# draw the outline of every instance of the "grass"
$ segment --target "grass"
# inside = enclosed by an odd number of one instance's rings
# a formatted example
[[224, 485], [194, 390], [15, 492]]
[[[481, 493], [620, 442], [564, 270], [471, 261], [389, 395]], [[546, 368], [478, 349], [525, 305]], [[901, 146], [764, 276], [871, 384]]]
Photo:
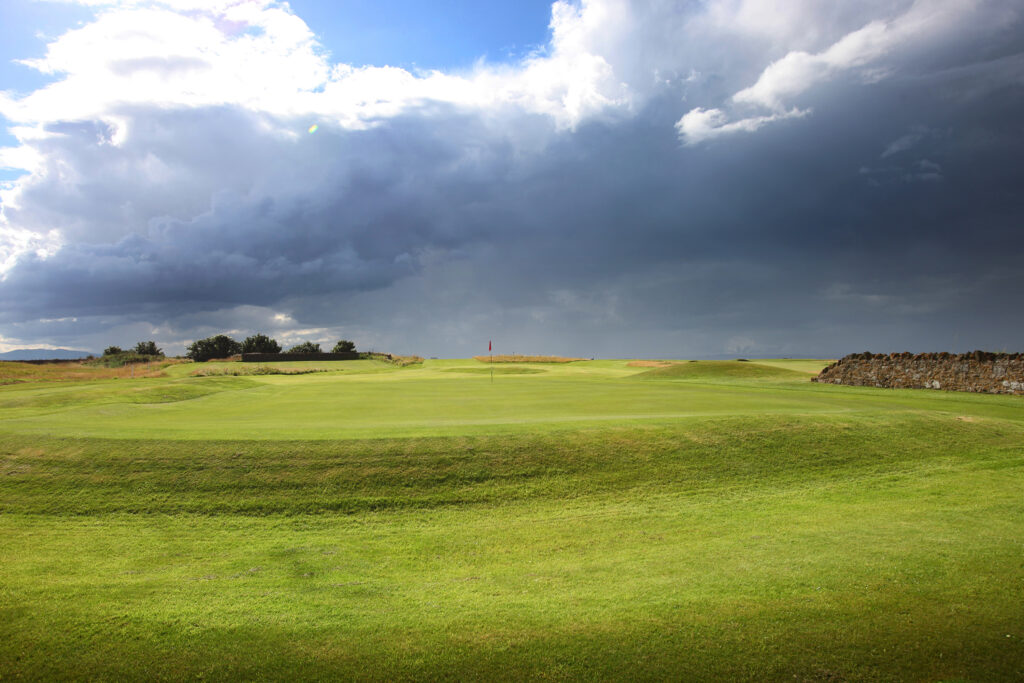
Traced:
[[327, 371], [299, 376], [187, 377], [194, 366], [170, 367], [165, 378], [17, 384], [0, 391], [0, 678], [142, 679], [169, 678], [565, 679], [1018, 680], [1024, 675], [1024, 452], [1024, 404], [1020, 397], [824, 386], [807, 381], [825, 361], [705, 362], [648, 368], [617, 361], [524, 365], [491, 369], [458, 359], [400, 368], [377, 360], [312, 365]]
[[383, 361], [399, 367], [405, 367], [424, 363], [424, 358], [414, 355], [400, 355], [375, 352], [360, 353], [361, 358], [365, 359]]
[[121, 378], [164, 377], [164, 369], [180, 361], [172, 359], [162, 359], [156, 362], [142, 362], [131, 364], [106, 365], [82, 361], [72, 361], [57, 363], [35, 364], [10, 361], [0, 361], [0, 386], [28, 382], [61, 382]]
[[192, 371], [189, 376], [199, 377], [222, 376], [250, 376], [273, 375], [299, 375], [320, 372], [325, 372], [329, 370], [322, 368], [308, 368], [288, 369], [274, 366], [252, 365], [243, 365], [237, 364], [233, 367], [223, 367], [217, 366], [200, 368]]
[[738, 361], [698, 361], [673, 364], [648, 370], [637, 375], [637, 379], [668, 379], [712, 381], [739, 379], [748, 380], [763, 380], [795, 379], [804, 377], [805, 373], [800, 370], [778, 365], [770, 365], [754, 362]]
[[482, 367], [467, 366], [463, 367], [456, 367], [444, 368], [439, 371], [444, 372], [454, 372], [468, 374], [485, 374], [489, 376], [492, 374], [499, 375], [522, 374], [538, 374], [546, 372], [541, 368], [525, 367], [519, 366], [491, 368], [493, 367]]
[[133, 365], [157, 363], [161, 363], [167, 360], [162, 354], [158, 355], [148, 355], [136, 353], [133, 351], [126, 351], [120, 353], [100, 356], [79, 361], [84, 366], [91, 366], [113, 368], [123, 367], [127, 365]]
[[474, 360], [485, 363], [570, 363], [578, 361], [587, 360], [582, 358], [562, 357], [558, 356], [528, 355], [489, 355], [487, 356], [475, 356]]

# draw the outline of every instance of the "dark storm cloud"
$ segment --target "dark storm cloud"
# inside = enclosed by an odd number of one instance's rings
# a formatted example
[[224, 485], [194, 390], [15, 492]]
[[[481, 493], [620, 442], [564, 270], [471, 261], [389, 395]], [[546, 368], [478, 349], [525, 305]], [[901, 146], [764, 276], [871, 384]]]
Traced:
[[[472, 161], [458, 158], [458, 149], [437, 136], [440, 129], [412, 116], [395, 120], [375, 129], [354, 132], [326, 129], [300, 140], [256, 134], [260, 124], [303, 130], [296, 122], [262, 121], [237, 110], [196, 110], [185, 112], [131, 112], [133, 129], [123, 149], [95, 143], [111, 135], [107, 127], [86, 123], [66, 123], [51, 127], [61, 135], [47, 144], [62, 145], [61, 162], [92, 172], [71, 186], [52, 173], [50, 182], [29, 186], [21, 207], [8, 211], [8, 217], [23, 224], [43, 225], [55, 214], [72, 217], [66, 233], [74, 239], [53, 256], [24, 255], [0, 287], [12, 295], [3, 313], [8, 320], [22, 320], [43, 312], [50, 318], [61, 314], [100, 315], [158, 305], [180, 312], [188, 308], [212, 309], [231, 304], [268, 304], [303, 295], [348, 293], [382, 286], [416, 270], [416, 252], [425, 247], [455, 248], [501, 228], [482, 207], [491, 200], [502, 165], [476, 155]], [[159, 159], [160, 183], [134, 174], [151, 158]], [[474, 123], [451, 120], [465, 137]], [[212, 198], [207, 190], [218, 176], [224, 178]], [[137, 164], [124, 164], [124, 156], [136, 158]], [[192, 169], [201, 169], [202, 179], [190, 175]], [[112, 243], [92, 239], [116, 236]]]
[[[174, 340], [247, 325], [311, 330], [326, 337], [347, 326], [380, 348], [439, 355], [477, 352], [480, 338], [501, 336], [505, 350], [601, 355], [835, 355], [849, 351], [1019, 346], [1024, 324], [1001, 303], [1024, 294], [1020, 229], [1024, 213], [1024, 59], [1021, 27], [1012, 23], [986, 44], [984, 36], [920, 47], [875, 79], [846, 71], [810, 88], [793, 103], [810, 113], [694, 144], [681, 144], [672, 126], [703, 96], [709, 104], [755, 82], [761, 66], [696, 86], [681, 79], [648, 95], [630, 116], [584, 120], [572, 130], [558, 130], [547, 118], [510, 107], [487, 113], [429, 101], [360, 131], [323, 125], [315, 135], [305, 134], [306, 121], [257, 115], [236, 107], [122, 109], [128, 132], [120, 145], [110, 124], [69, 121], [49, 127], [56, 135], [39, 143], [53, 167], [43, 180], [27, 184], [17, 207], [6, 207], [8, 220], [39, 231], [58, 223], [67, 241], [53, 256], [23, 255], [0, 285], [1, 321], [20, 338], [49, 334], [39, 320], [79, 316], [79, 329], [151, 323]], [[859, 24], [828, 30], [833, 42]], [[288, 323], [273, 323], [276, 310], [287, 312]]]
[[[967, 100], [957, 97], [950, 83], [930, 78], [857, 87], [838, 82], [813, 102], [815, 116], [695, 148], [670, 148], [660, 135], [670, 117], [658, 101], [632, 123], [610, 127], [589, 125], [563, 141], [522, 181], [509, 184], [501, 215], [510, 216], [508, 231], [499, 231], [488, 252], [473, 256], [483, 265], [452, 284], [441, 278], [428, 286], [448, 293], [433, 300], [467, 316], [481, 315], [508, 338], [541, 350], [545, 339], [571, 353], [575, 344], [606, 356], [627, 353], [665, 354], [683, 346], [691, 353], [825, 355], [866, 348], [920, 349], [965, 346], [1014, 347], [1023, 330], [1005, 306], [1024, 292], [1020, 219], [1024, 212], [1021, 166], [1024, 90], [1010, 82]], [[889, 153], [891, 142], [923, 127], [941, 132]], [[465, 281], [489, 291], [483, 302], [455, 291]], [[461, 338], [458, 326], [446, 333], [451, 344]]]

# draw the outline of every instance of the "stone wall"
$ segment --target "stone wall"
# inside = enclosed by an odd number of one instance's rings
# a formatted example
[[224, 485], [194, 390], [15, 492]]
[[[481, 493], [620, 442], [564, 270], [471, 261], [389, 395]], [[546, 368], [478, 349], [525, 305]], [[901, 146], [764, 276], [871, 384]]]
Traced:
[[360, 353], [354, 352], [344, 352], [332, 353], [328, 352], [314, 353], [246, 353], [240, 355], [243, 362], [287, 362], [310, 361], [326, 361], [355, 360], [360, 358]]
[[824, 383], [892, 388], [922, 388], [987, 393], [1024, 394], [1024, 354], [1016, 353], [1010, 354], [975, 351], [966, 354], [932, 353], [911, 354], [907, 353], [882, 354], [862, 353], [850, 354], [822, 370], [812, 381]]

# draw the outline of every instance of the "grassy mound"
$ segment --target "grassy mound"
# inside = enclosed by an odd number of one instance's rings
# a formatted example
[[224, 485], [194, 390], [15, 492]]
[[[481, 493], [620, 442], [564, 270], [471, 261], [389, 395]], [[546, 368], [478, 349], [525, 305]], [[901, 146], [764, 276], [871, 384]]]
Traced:
[[225, 392], [254, 388], [261, 385], [244, 378], [228, 377], [209, 377], [187, 381], [153, 382], [149, 379], [141, 381], [106, 382], [83, 386], [56, 386], [34, 391], [17, 387], [0, 395], [0, 410], [8, 417], [14, 417], [20, 414], [45, 414], [56, 411], [114, 404], [149, 404], [181, 402]]
[[166, 368], [181, 362], [175, 359], [161, 359], [151, 362], [145, 360], [138, 362], [103, 364], [85, 361], [71, 361], [58, 363], [36, 364], [7, 361], [0, 361], [0, 386], [4, 385], [31, 382], [60, 382], [122, 378], [162, 377]]
[[946, 462], [955, 469], [974, 466], [955, 457], [956, 453], [978, 453], [976, 466], [1023, 467], [1017, 447], [1024, 435], [1024, 427], [991, 420], [970, 421], [943, 416], [896, 415], [889, 419], [777, 417], [727, 418], [629, 428], [607, 427], [534, 434], [319, 441], [160, 441], [90, 438], [74, 440], [0, 434], [0, 449], [10, 476], [4, 483], [0, 513], [91, 515], [111, 513], [252, 515], [349, 513], [418, 508], [461, 508], [609, 496], [620, 503], [639, 490], [645, 496], [699, 496], [716, 499], [793, 487], [799, 489], [876, 479], [883, 473], [929, 469]]
[[808, 375], [796, 370], [759, 364], [758, 362], [729, 360], [727, 361], [694, 361], [674, 363], [666, 367], [659, 367], [639, 373], [633, 376], [638, 379], [718, 380], [777, 380], [797, 379]]

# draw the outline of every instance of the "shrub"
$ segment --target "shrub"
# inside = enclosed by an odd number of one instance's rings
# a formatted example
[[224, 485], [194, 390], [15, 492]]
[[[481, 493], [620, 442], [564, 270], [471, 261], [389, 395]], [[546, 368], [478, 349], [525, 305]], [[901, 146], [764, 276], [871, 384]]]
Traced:
[[287, 351], [287, 353], [294, 354], [317, 353], [322, 353], [321, 348], [319, 343], [314, 343], [310, 341], [306, 341], [293, 347]]
[[114, 346], [110, 346], [105, 349], [103, 353], [104, 356], [110, 356], [117, 355], [123, 353], [123, 351], [120, 347]]
[[273, 339], [261, 333], [256, 334], [248, 337], [241, 343], [241, 353], [281, 353], [281, 346]]
[[356, 348], [354, 342], [347, 340], [343, 339], [338, 341], [332, 350], [332, 353], [336, 353], [355, 352]]
[[197, 341], [187, 347], [186, 356], [197, 362], [203, 362], [215, 358], [226, 358], [241, 353], [241, 345], [233, 339], [225, 335], [218, 335]]
[[266, 375], [299, 375], [324, 372], [329, 371], [322, 368], [284, 369], [267, 366], [252, 367], [244, 365], [236, 367], [216, 367], [199, 369], [192, 372], [192, 376], [204, 377], [219, 376], [243, 376]]
[[163, 354], [162, 349], [158, 348], [154, 341], [140, 341], [135, 345], [134, 353], [139, 355], [154, 356], [162, 356]]
[[111, 368], [118, 368], [133, 364], [148, 363], [153, 360], [153, 356], [147, 355], [140, 355], [132, 351], [123, 351], [120, 353], [106, 354], [98, 358], [83, 361], [83, 364], [93, 366]]

